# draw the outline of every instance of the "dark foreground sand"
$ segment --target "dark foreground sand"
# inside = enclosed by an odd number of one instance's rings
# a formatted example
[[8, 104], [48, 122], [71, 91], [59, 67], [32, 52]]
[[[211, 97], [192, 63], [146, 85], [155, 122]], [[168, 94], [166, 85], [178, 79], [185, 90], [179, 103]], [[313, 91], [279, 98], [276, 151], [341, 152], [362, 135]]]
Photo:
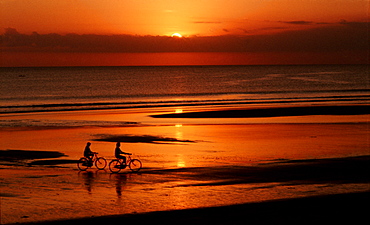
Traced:
[[71, 220], [50, 221], [35, 223], [24, 223], [27, 224], [38, 224], [42, 225], [53, 224], [122, 224], [176, 224], [180, 225], [185, 224], [361, 224], [366, 224], [369, 219], [368, 214], [368, 205], [370, 198], [370, 192], [342, 194], [283, 200], [279, 200], [256, 203], [216, 207], [169, 211], [155, 212], [140, 214], [134, 214], [88, 218], [75, 219]]

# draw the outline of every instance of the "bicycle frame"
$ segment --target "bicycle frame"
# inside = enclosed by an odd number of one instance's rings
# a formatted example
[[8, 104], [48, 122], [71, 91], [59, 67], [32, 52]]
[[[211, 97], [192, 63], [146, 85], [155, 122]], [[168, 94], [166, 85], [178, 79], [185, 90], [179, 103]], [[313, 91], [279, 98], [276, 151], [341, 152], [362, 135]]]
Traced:
[[[127, 155], [126, 158], [126, 165], [128, 165], [132, 159], [131, 160], [131, 155]], [[119, 160], [122, 161], [124, 160], [122, 159]], [[121, 162], [121, 163], [122, 163], [123, 162]]]
[[82, 157], [77, 164], [78, 168], [82, 171], [87, 170], [85, 169], [90, 168], [95, 164], [96, 167], [100, 170], [104, 169], [105, 168], [107, 164], [105, 159], [102, 157], [98, 157], [98, 153], [94, 152], [93, 155], [93, 157], [91, 159], [86, 157]]
[[112, 173], [119, 173], [121, 169], [125, 169], [128, 167], [134, 172], [138, 172], [142, 167], [142, 162], [141, 164], [140, 160], [131, 158], [130, 154], [126, 156], [126, 163], [124, 164], [122, 158], [117, 158], [112, 160], [109, 164], [109, 169], [110, 169]]
[[[130, 165], [128, 164], [130, 163], [132, 159], [131, 160], [131, 155], [125, 155], [126, 159], [126, 165]], [[123, 159], [121, 158], [116, 158], [122, 165], [123, 163]]]
[[[92, 159], [91, 157], [91, 162], [94, 163], [97, 161], [98, 157], [98, 153], [94, 152], [93, 155]], [[89, 158], [85, 157], [85, 158], [89, 160]]]
[[95, 162], [98, 158], [98, 153], [94, 152], [93, 154], [94, 154], [92, 158], [92, 162]]

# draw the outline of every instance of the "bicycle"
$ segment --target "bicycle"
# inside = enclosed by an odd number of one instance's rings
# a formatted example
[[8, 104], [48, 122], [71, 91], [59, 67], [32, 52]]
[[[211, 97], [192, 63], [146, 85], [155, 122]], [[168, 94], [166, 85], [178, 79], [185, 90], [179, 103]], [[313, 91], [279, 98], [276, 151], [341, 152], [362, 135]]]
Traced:
[[82, 171], [86, 171], [88, 168], [93, 166], [95, 162], [95, 166], [99, 169], [97, 170], [102, 170], [106, 167], [107, 163], [106, 159], [102, 157], [97, 157], [98, 153], [94, 152], [94, 156], [93, 156], [92, 160], [87, 159], [89, 158], [84, 157], [80, 158], [77, 163], [78, 168]]
[[142, 164], [140, 160], [138, 159], [131, 159], [131, 157], [129, 154], [126, 158], [126, 164], [123, 163], [123, 159], [113, 159], [109, 164], [109, 168], [112, 173], [118, 173], [122, 170], [120, 169], [124, 169], [128, 166], [132, 172], [137, 172], [142, 168]]

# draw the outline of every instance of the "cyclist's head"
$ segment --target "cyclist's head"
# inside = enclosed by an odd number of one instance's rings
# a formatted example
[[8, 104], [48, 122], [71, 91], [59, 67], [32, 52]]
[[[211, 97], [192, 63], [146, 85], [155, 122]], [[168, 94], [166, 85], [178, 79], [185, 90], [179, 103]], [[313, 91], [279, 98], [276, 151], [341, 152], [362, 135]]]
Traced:
[[117, 142], [116, 145], [118, 148], [120, 146], [120, 142]]
[[92, 144], [89, 142], [87, 142], [87, 146], [90, 146]]

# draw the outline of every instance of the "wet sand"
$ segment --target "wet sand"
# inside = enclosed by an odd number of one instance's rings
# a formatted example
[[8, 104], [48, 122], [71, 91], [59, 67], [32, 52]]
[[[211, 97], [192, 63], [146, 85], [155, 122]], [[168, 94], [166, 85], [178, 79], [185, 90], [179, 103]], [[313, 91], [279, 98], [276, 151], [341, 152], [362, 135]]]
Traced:
[[48, 165], [28, 164], [24, 166], [13, 164], [12, 168], [2, 166], [2, 193], [2, 223], [42, 223], [48, 220], [47, 224], [74, 224], [84, 222], [96, 224], [100, 223], [109, 224], [118, 222], [122, 219], [133, 222], [139, 220], [141, 224], [156, 223], [162, 220], [166, 224], [175, 223], [184, 224], [196, 219], [195, 223], [210, 222], [217, 224], [225, 224], [228, 220], [233, 223], [246, 222], [261, 224], [276, 222], [287, 224], [323, 221], [339, 223], [342, 219], [353, 220], [366, 217], [364, 204], [369, 198], [370, 189], [368, 172], [370, 168], [370, 156], [357, 156], [357, 157], [298, 160], [278, 160], [250, 166], [235, 165], [203, 167], [170, 168], [166, 169], [143, 168], [138, 174], [125, 171], [119, 174], [112, 174], [107, 170], [99, 171], [94, 168], [81, 173], [75, 168], [75, 164], [60, 164], [56, 161], [50, 160]]
[[[370, 164], [368, 115], [353, 107], [353, 113], [338, 116], [325, 115], [298, 116], [251, 118], [241, 116], [235, 120], [230, 116], [235, 110], [217, 110], [223, 115], [211, 120], [213, 112], [201, 112], [203, 119], [191, 113], [189, 119], [173, 118], [155, 118], [150, 115], [168, 115], [170, 111], [125, 112], [117, 110], [96, 112], [65, 112], [61, 113], [10, 115], [2, 116], [11, 126], [0, 128], [1, 220], [2, 224], [50, 221], [56, 224], [71, 224], [84, 222], [108, 224], [123, 220], [142, 224], [153, 223], [177, 224], [194, 223], [234, 224], [238, 223], [265, 224], [277, 223], [292, 224], [314, 223], [318, 221], [337, 222], [348, 220], [364, 219], [363, 202], [368, 200], [370, 190], [368, 173]], [[122, 141], [124, 151], [133, 152], [144, 164], [139, 174], [126, 171], [113, 176], [108, 170], [99, 171], [95, 168], [79, 173], [75, 163], [80, 156], [87, 141], [92, 141], [92, 149], [109, 160], [113, 158], [114, 141]]]
[[319, 115], [357, 115], [370, 114], [370, 107], [366, 105], [340, 105], [336, 106], [320, 105], [318, 106], [306, 106], [284, 107], [255, 108], [247, 109], [225, 110], [221, 110], [213, 111], [215, 110], [200, 112], [175, 113], [156, 115], [152, 115], [152, 117], [157, 118], [266, 118], [271, 117], [294, 116]]
[[46, 225], [51, 224], [55, 225], [62, 224], [111, 224], [124, 223], [143, 224], [205, 224], [359, 224], [368, 220], [368, 213], [366, 205], [370, 199], [370, 192], [330, 195], [283, 200], [270, 201], [254, 203], [216, 207], [170, 211], [166, 211], [137, 214], [131, 214], [111, 216], [107, 216], [69, 220], [49, 221], [37, 223], [24, 223], [27, 224], [33, 224]]

